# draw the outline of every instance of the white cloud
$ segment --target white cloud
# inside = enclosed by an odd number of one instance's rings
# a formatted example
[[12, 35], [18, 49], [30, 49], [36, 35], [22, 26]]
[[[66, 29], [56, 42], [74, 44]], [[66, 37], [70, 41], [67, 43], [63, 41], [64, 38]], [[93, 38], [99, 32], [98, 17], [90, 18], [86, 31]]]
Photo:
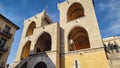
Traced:
[[[104, 16], [104, 20], [110, 20], [109, 24], [111, 25], [106, 29], [101, 30], [101, 32], [105, 32], [102, 34], [106, 34], [106, 36], [108, 36], [120, 34], [120, 8], [119, 4], [120, 6], [120, 1], [118, 0], [111, 0], [107, 3], [100, 3], [99, 5], [100, 11], [106, 11], [107, 13], [105, 17]], [[113, 20], [114, 20], [114, 21], [113, 22]], [[105, 23], [105, 25], [106, 25], [106, 24]]]

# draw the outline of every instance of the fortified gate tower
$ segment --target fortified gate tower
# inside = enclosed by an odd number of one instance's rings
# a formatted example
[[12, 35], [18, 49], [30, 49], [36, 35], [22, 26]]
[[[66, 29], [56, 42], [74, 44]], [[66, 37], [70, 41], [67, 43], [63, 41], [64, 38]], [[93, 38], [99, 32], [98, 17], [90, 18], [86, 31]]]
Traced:
[[95, 13], [94, 9], [93, 0], [67, 0], [62, 3], [58, 4], [58, 8], [60, 12], [60, 24], [52, 22], [46, 12], [44, 11], [24, 21], [24, 29], [22, 35], [20, 44], [16, 58], [14, 65], [17, 68], [109, 68], [108, 62], [106, 57], [99, 29]]
[[60, 13], [60, 26], [61, 30], [60, 33], [60, 37], [61, 55], [61, 68], [108, 68], [108, 64], [104, 50], [103, 45], [101, 38], [99, 29], [95, 13], [94, 9], [93, 0], [68, 0], [64, 2], [58, 5], [58, 6]]

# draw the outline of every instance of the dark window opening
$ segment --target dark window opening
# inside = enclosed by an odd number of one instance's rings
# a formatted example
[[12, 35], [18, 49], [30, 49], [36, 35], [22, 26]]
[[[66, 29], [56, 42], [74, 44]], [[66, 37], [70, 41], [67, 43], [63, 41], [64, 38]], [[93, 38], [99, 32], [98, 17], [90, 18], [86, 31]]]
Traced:
[[36, 64], [34, 68], [47, 68], [47, 66], [44, 62], [40, 62]]
[[75, 68], [78, 68], [78, 63], [76, 59], [75, 62]]
[[37, 52], [36, 50], [37, 53], [41, 52], [40, 48], [37, 48]]
[[0, 48], [4, 48], [6, 41], [6, 39], [2, 38], [0, 38]]
[[119, 53], [119, 46], [115, 44], [113, 46], [116, 51], [116, 53]]
[[119, 53], [119, 47], [117, 43], [117, 42], [114, 41], [114, 45], [113, 43], [108, 42], [108, 46], [107, 46], [104, 48], [108, 51], [105, 52], [109, 53], [114, 52], [114, 49], [116, 53]]
[[0, 61], [2, 57], [2, 53], [0, 53]]
[[5, 33], [9, 34], [10, 32], [11, 27], [10, 27], [7, 25], [6, 25], [4, 30], [4, 34]]

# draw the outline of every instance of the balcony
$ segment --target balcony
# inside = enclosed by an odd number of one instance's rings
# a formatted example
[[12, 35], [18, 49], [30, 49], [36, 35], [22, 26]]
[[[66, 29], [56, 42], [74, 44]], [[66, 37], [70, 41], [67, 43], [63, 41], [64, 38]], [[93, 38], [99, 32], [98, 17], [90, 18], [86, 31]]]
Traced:
[[0, 34], [5, 37], [9, 39], [12, 37], [12, 34], [5, 30], [1, 30], [0, 28]]

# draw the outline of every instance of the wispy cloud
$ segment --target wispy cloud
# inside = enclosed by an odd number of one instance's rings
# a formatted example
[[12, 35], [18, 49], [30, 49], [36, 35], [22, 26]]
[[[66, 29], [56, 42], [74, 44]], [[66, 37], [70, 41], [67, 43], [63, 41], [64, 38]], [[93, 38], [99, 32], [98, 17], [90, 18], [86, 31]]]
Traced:
[[120, 6], [120, 1], [118, 0], [111, 0], [107, 3], [100, 3], [99, 5], [100, 11], [106, 11], [107, 13], [105, 17], [104, 16], [104, 20], [109, 20], [109, 24], [110, 26], [106, 29], [101, 30], [101, 33], [102, 31], [105, 36], [110, 36], [120, 34], [120, 8], [119, 4]]

